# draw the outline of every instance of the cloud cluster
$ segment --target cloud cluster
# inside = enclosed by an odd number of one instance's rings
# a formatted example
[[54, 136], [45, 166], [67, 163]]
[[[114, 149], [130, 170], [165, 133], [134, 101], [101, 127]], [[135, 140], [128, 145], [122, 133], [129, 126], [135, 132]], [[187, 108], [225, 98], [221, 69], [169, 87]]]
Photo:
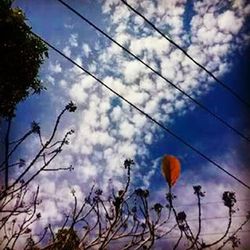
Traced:
[[[58, 172], [52, 177], [50, 173], [42, 175], [37, 181], [43, 186], [46, 195], [51, 197], [55, 194], [66, 197], [66, 188], [74, 186], [81, 193], [86, 193], [85, 187], [95, 180], [106, 190], [110, 178], [114, 179], [115, 187], [121, 187], [124, 174], [122, 167], [122, 163], [125, 158], [134, 158], [139, 156], [144, 169], [135, 168], [135, 179], [141, 178], [146, 186], [150, 185], [150, 181], [158, 166], [151, 167], [146, 164], [148, 157], [148, 146], [156, 141], [159, 128], [117, 97], [104, 88], [92, 78], [74, 66], [65, 65], [58, 60], [49, 64], [47, 77], [55, 84], [56, 92], [52, 92], [52, 100], [60, 105], [63, 101], [73, 100], [78, 105], [78, 110], [74, 118], [64, 124], [62, 131], [69, 125], [73, 127], [76, 132], [60, 159], [55, 162], [55, 166], [60, 164], [66, 166], [73, 165], [75, 169], [71, 179], [63, 174], [60, 178]], [[217, 1], [194, 1], [193, 10], [194, 14], [189, 21], [186, 17], [188, 9], [186, 0], [156, 1], [146, 0], [142, 1], [129, 1], [136, 8], [174, 40], [185, 48], [187, 52], [219, 77], [229, 70], [231, 63], [227, 57], [236, 50], [243, 47], [248, 38], [242, 31], [246, 18], [250, 11], [250, 5], [243, 1], [232, 1], [230, 5], [222, 1], [218, 5]], [[80, 31], [71, 26], [72, 33], [64, 47], [63, 52], [95, 74], [110, 87], [159, 121], [168, 124], [178, 115], [182, 114], [194, 106], [176, 90], [136, 60], [129, 56], [116, 45], [99, 36], [95, 43], [90, 44], [79, 35]], [[148, 27], [143, 21], [118, 0], [105, 0], [102, 4], [102, 14], [109, 25], [106, 30], [116, 40], [141, 58], [165, 77], [195, 98], [206, 94], [214, 83], [211, 79], [178, 50], [153, 30]], [[57, 214], [54, 212], [67, 205], [66, 201], [62, 206], [57, 203], [46, 205], [52, 208], [53, 215], [48, 215], [48, 220]], [[56, 180], [56, 185], [49, 184]], [[65, 178], [64, 183], [58, 180]], [[45, 202], [54, 202], [50, 200]]]

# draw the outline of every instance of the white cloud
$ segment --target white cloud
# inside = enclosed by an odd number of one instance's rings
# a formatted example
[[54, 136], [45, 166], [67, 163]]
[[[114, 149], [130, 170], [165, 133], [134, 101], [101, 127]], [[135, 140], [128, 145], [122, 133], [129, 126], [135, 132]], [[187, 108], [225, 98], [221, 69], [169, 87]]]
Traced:
[[68, 29], [72, 30], [74, 27], [74, 25], [70, 24], [64, 24], [64, 26], [67, 30]]
[[82, 46], [83, 52], [84, 50], [84, 54], [87, 58], [88, 57], [91, 51], [91, 50], [88, 44], [86, 43], [85, 42]]
[[95, 179], [98, 172], [97, 173], [97, 168], [90, 163], [88, 164], [83, 165], [85, 166], [79, 166], [77, 172], [79, 174], [79, 178], [83, 180], [82, 181], [83, 183], [89, 181], [89, 179], [95, 180], [93, 179]]
[[55, 84], [55, 79], [50, 75], [47, 76], [47, 81], [53, 85]]
[[118, 0], [112, 0], [108, 1], [103, 1], [102, 9], [103, 13], [108, 13], [112, 10], [112, 6], [113, 6], [119, 3]]
[[66, 88], [67, 86], [67, 82], [63, 79], [59, 81], [59, 83], [62, 88]]
[[134, 134], [135, 134], [134, 131], [134, 126], [130, 123], [126, 121], [125, 121], [121, 123], [120, 126], [120, 132], [121, 136], [125, 137], [123, 138], [131, 139]]
[[65, 46], [67, 47], [63, 48], [63, 53], [68, 57], [72, 56], [71, 55], [71, 50], [69, 46]]
[[158, 105], [157, 101], [152, 99], [153, 100], [148, 101], [145, 106], [145, 112], [151, 114], [153, 114], [157, 112], [157, 109]]
[[118, 8], [115, 8], [111, 17], [112, 22], [114, 23], [118, 23], [122, 21], [127, 22], [130, 15], [129, 9], [124, 6], [123, 8], [119, 6], [116, 7]]
[[51, 63], [49, 64], [49, 68], [50, 72], [55, 74], [60, 73], [62, 72], [62, 68], [60, 63], [58, 62], [53, 63], [55, 64]]
[[170, 45], [164, 38], [160, 38], [155, 36], [150, 35], [150, 36], [139, 38], [131, 40], [130, 48], [131, 50], [132, 51], [137, 54], [141, 54], [144, 51], [148, 51], [146, 52], [151, 53], [155, 52], [158, 56], [162, 56], [164, 52], [165, 53], [168, 53], [170, 50]]
[[210, 30], [214, 28], [216, 24], [216, 18], [215, 18], [213, 13], [206, 13], [203, 18], [203, 23], [206, 28], [206, 29]]
[[119, 147], [119, 151], [120, 157], [130, 158], [134, 158], [136, 154], [136, 145], [135, 145], [130, 142], [126, 142], [122, 143]]
[[78, 40], [77, 42], [78, 36], [78, 34], [74, 33], [75, 34], [71, 34], [69, 38], [69, 42], [70, 46], [75, 47], [79, 46], [78, 45]]
[[122, 115], [122, 110], [120, 106], [115, 106], [117, 107], [114, 107], [111, 114], [111, 119], [112, 117], [113, 122], [118, 121], [121, 119]]
[[83, 88], [81, 84], [75, 84], [70, 88], [69, 95], [71, 99], [72, 100], [78, 104], [80, 104], [85, 103], [87, 98], [87, 94], [85, 93]]
[[149, 98], [150, 97], [149, 94], [145, 93], [139, 92], [139, 90], [137, 90], [129, 92], [126, 96], [127, 99], [136, 105], [139, 105], [140, 106], [146, 102]]
[[236, 17], [233, 11], [228, 10], [218, 16], [218, 23], [219, 29], [225, 32], [234, 34], [238, 33], [240, 29], [242, 26], [242, 19]]
[[125, 63], [124, 67], [124, 77], [126, 82], [133, 84], [134, 81], [139, 78], [141, 74], [143, 74], [145, 70], [144, 69], [140, 62], [133, 60], [135, 61], [127, 62]]
[[[130, 36], [129, 34], [124, 32], [123, 30], [122, 33], [120, 29], [116, 31], [118, 32], [114, 38], [116, 41], [122, 45], [124, 45], [130, 40]], [[118, 27], [122, 27], [126, 28], [126, 26], [121, 26], [121, 25]]]

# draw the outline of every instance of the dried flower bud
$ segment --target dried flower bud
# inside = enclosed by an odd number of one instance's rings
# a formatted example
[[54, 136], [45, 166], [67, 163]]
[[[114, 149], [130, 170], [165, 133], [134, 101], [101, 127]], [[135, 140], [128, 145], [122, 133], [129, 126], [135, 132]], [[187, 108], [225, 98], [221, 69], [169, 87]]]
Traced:
[[77, 108], [75, 104], [71, 101], [69, 104], [67, 104], [65, 108], [70, 112], [75, 112], [75, 111]]
[[39, 134], [40, 132], [40, 127], [38, 123], [34, 121], [31, 123], [31, 129], [33, 133], [35, 133]]

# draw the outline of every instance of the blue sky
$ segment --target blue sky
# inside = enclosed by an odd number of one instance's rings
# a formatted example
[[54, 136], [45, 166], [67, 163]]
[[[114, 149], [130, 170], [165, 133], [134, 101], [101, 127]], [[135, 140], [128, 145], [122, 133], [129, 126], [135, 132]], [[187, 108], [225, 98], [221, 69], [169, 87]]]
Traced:
[[[38, 120], [47, 134], [55, 115], [69, 100], [74, 100], [79, 108], [74, 117], [68, 116], [64, 119], [60, 131], [73, 127], [76, 133], [65, 153], [55, 164], [73, 164], [75, 169], [70, 178], [64, 172], [53, 176], [43, 175], [36, 182], [51, 186], [47, 190], [47, 195], [54, 193], [64, 184], [68, 187], [77, 186], [79, 192], [84, 192], [82, 185], [87, 185], [95, 180], [100, 183], [105, 183], [110, 178], [114, 178], [116, 187], [121, 186], [123, 174], [119, 166], [127, 156], [136, 159], [137, 165], [134, 171], [134, 184], [148, 187], [155, 193], [165, 189], [165, 184], [160, 172], [160, 159], [165, 153], [179, 156], [182, 164], [182, 175], [179, 182], [180, 186], [176, 185], [176, 192], [181, 193], [184, 187], [189, 189], [188, 197], [192, 195], [192, 184], [202, 184], [207, 191], [213, 187], [218, 189], [229, 188], [239, 191], [241, 199], [247, 196], [245, 189], [214, 166], [208, 163], [193, 151], [140, 116], [130, 108], [119, 101], [97, 83], [81, 72], [55, 52], [50, 51], [49, 58], [42, 67], [40, 76], [48, 90], [39, 96], [33, 96], [18, 106], [15, 124], [15, 134], [21, 133], [32, 120]], [[109, 85], [164, 124], [177, 134], [237, 176], [248, 183], [249, 170], [248, 161], [249, 144], [218, 121], [189, 101], [183, 101], [181, 95], [115, 46], [109, 41], [56, 1], [26, 1], [18, 0], [14, 3], [23, 9], [34, 31], [70, 56], [74, 60], [83, 65]], [[250, 6], [243, 1], [234, 1], [230, 4], [224, 3], [217, 5], [208, 1], [189, 3], [192, 1], [171, 1], [167, 4], [163, 1], [155, 1], [155, 5], [143, 0], [140, 6], [134, 1], [128, 1], [143, 13], [161, 29], [168, 32], [171, 38], [188, 50], [190, 54], [208, 68], [225, 83], [240, 94], [245, 100], [249, 100], [248, 87], [249, 77], [248, 64], [249, 52], [248, 48], [249, 38], [246, 32]], [[248, 116], [250, 112], [223, 88], [210, 79], [173, 47], [150, 28], [118, 1], [68, 1], [71, 5], [105, 31], [142, 58], [168, 78], [244, 134], [250, 136]], [[31, 149], [37, 145], [31, 142], [26, 149], [27, 158]], [[207, 196], [211, 200], [219, 200], [221, 193], [213, 195]], [[48, 220], [55, 216], [48, 214]]]

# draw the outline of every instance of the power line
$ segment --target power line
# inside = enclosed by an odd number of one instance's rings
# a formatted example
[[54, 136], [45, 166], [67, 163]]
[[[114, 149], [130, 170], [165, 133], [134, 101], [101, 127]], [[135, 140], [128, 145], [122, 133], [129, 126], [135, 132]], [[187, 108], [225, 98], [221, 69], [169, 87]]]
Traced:
[[[207, 201], [209, 202], [201, 203], [201, 206], [205, 205], [214, 204], [221, 204], [225, 202], [222, 201]], [[197, 203], [193, 203], [189, 204], [179, 204], [175, 205], [175, 207], [179, 207], [192, 206], [197, 206]], [[244, 199], [238, 200], [237, 198], [237, 203], [235, 204], [238, 204], [238, 202], [249, 202], [250, 200], [250, 199]]]
[[225, 89], [229, 92], [235, 97], [243, 104], [250, 108], [250, 104], [247, 102], [237, 93], [231, 88], [220, 80], [210, 71], [204, 66], [198, 62], [191, 56], [187, 53], [188, 52], [171, 39], [168, 37], [158, 28], [150, 21], [143, 15], [129, 4], [124, 0], [121, 0], [128, 8], [138, 15], [148, 24], [155, 30], [163, 37], [177, 48], [184, 53], [185, 57], [186, 56], [194, 63], [202, 69], [218, 83]]
[[[219, 235], [222, 235], [226, 233], [224, 232], [209, 232], [211, 233], [207, 232], [209, 233], [203, 233], [199, 235], [204, 237], [205, 236]], [[179, 236], [175, 235], [171, 235], [170, 237], [166, 236], [166, 240], [169, 239], [175, 239], [181, 237], [178, 235]], [[236, 233], [249, 233], [250, 231], [250, 230], [242, 230], [238, 232]], [[233, 234], [234, 232], [232, 231], [227, 234]]]
[[[202, 217], [201, 219], [202, 221], [207, 220], [212, 220], [223, 219], [227, 219], [227, 221], [229, 217], [227, 216], [216, 216], [214, 217]], [[194, 221], [198, 222], [198, 218], [187, 218], [187, 220], [186, 218], [187, 222], [196, 222]], [[235, 216], [232, 216], [232, 219], [241, 218], [246, 218], [246, 215], [239, 215]], [[170, 220], [169, 223], [174, 223], [175, 221]]]
[[[213, 235], [218, 235], [225, 234], [225, 232], [216, 232], [212, 233], [213, 232], [209, 233], [200, 234], [200, 236]], [[242, 230], [237, 233], [245, 233], [250, 232], [250, 230]], [[235, 233], [232, 231], [230, 232], [228, 233], [230, 234]]]
[[206, 160], [211, 163], [225, 173], [230, 176], [237, 181], [250, 190], [250, 186], [248, 185], [237, 177], [222, 167], [220, 165], [193, 146], [189, 143], [184, 140], [184, 139], [173, 132], [168, 128], [166, 127], [161, 123], [156, 120], [148, 114], [139, 108], [134, 104], [121, 95], [103, 82], [103, 81], [98, 78], [93, 74], [83, 67], [77, 63], [58, 49], [42, 38], [35, 33], [31, 31], [30, 30], [31, 33], [45, 43], [49, 47], [55, 51], [73, 64], [96, 80], [98, 82], [107, 89], [120, 98], [142, 114], [165, 131], [170, 134], [185, 145], [190, 148], [199, 155]]
[[[204, 217], [200, 219], [203, 220], [211, 220], [224, 219], [228, 219], [228, 217], [224, 216], [218, 216], [216, 217]], [[246, 218], [246, 215], [235, 215], [237, 216], [232, 216], [232, 219], [239, 218]], [[187, 219], [187, 221], [195, 221], [198, 219], [196, 218], [190, 218], [192, 219]]]
[[105, 32], [81, 14], [76, 10], [62, 0], [57, 0], [63, 5], [70, 10], [95, 29], [105, 36], [114, 43], [145, 66], [169, 84], [180, 92], [185, 96], [195, 103], [198, 106], [207, 112], [227, 127], [233, 131], [238, 135], [247, 141], [250, 142], [250, 138], [249, 138], [241, 132], [239, 131], [224, 120], [219, 116], [213, 112], [204, 105], [192, 97], [165, 77], [159, 72], [146, 63], [141, 59], [129, 50], [119, 43]]

